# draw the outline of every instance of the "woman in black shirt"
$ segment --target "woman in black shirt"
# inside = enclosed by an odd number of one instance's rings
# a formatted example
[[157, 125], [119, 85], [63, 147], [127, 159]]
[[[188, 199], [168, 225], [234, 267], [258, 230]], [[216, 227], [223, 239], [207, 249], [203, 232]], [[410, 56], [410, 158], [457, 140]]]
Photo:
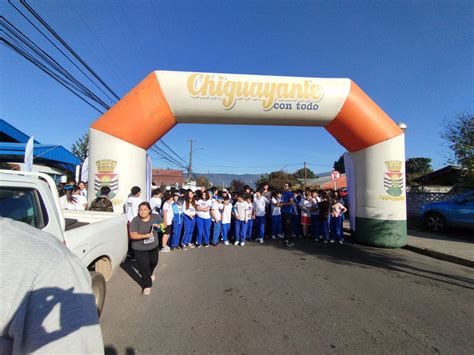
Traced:
[[158, 263], [158, 246], [159, 244], [157, 231], [160, 227], [162, 220], [161, 216], [151, 213], [151, 208], [148, 202], [141, 202], [138, 211], [138, 216], [134, 217], [131, 222], [129, 227], [131, 240], [131, 246], [134, 251], [134, 255], [139, 265], [139, 270], [142, 277], [143, 285], [143, 289], [142, 291], [144, 295], [150, 295], [152, 283], [155, 278], [153, 273]]

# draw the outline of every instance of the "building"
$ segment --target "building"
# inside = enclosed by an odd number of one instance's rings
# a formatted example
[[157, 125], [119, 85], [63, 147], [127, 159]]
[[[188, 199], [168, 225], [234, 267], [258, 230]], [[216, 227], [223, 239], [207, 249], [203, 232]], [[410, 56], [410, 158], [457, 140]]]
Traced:
[[[34, 139], [33, 154], [33, 171], [46, 173], [51, 175], [57, 182], [62, 175], [70, 175], [74, 176], [76, 170], [76, 166], [80, 165], [80, 161], [76, 156], [60, 145], [42, 144]], [[15, 170], [21, 170], [23, 166], [26, 145], [30, 137], [26, 134], [4, 120], [0, 118], [0, 163], [2, 163], [3, 167]]]
[[[322, 176], [315, 179], [307, 179], [307, 186], [312, 188], [326, 190], [333, 189], [337, 186], [337, 189], [342, 188], [346, 188], [347, 186], [347, 181], [346, 176], [345, 174], [341, 174], [341, 176], [337, 183], [333, 182], [330, 175]], [[297, 179], [302, 183], [300, 184], [304, 185], [304, 179]]]
[[171, 187], [172, 186], [176, 186], [181, 187], [184, 183], [184, 179], [182, 170], [159, 169], [152, 169], [152, 181], [155, 185], [159, 186], [163, 185]]

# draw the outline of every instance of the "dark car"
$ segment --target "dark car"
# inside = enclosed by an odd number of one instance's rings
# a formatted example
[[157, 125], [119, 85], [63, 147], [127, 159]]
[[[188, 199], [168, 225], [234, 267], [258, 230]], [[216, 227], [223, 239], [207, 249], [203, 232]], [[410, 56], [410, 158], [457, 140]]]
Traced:
[[459, 196], [458, 196], [446, 201], [430, 203], [423, 206], [420, 214], [423, 224], [432, 231], [441, 232], [453, 227], [474, 229], [474, 191], [472, 191]]

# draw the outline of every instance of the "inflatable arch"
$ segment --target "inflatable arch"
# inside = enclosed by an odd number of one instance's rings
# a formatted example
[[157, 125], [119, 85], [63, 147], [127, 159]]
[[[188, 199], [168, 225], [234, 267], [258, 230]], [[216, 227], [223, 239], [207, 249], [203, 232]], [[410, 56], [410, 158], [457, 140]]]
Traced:
[[[101, 185], [108, 184], [111, 188], [115, 209], [120, 211], [132, 185], [139, 185], [145, 192], [147, 149], [178, 123], [310, 126], [323, 126], [351, 155], [355, 171], [356, 221], [353, 236], [356, 241], [370, 245], [388, 247], [399, 247], [406, 244], [406, 214], [404, 172], [404, 133], [351, 79], [328, 79], [162, 71], [155, 71], [150, 74], [90, 127], [89, 176], [89, 197], [93, 199]], [[287, 144], [283, 138], [280, 145]]]

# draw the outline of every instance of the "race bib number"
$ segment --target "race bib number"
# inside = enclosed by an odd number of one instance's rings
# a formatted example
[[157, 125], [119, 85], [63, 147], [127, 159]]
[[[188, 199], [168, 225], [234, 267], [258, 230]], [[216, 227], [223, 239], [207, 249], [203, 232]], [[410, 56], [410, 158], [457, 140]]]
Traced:
[[146, 239], [144, 239], [144, 244], [149, 244], [154, 242], [155, 238], [154, 236]]

